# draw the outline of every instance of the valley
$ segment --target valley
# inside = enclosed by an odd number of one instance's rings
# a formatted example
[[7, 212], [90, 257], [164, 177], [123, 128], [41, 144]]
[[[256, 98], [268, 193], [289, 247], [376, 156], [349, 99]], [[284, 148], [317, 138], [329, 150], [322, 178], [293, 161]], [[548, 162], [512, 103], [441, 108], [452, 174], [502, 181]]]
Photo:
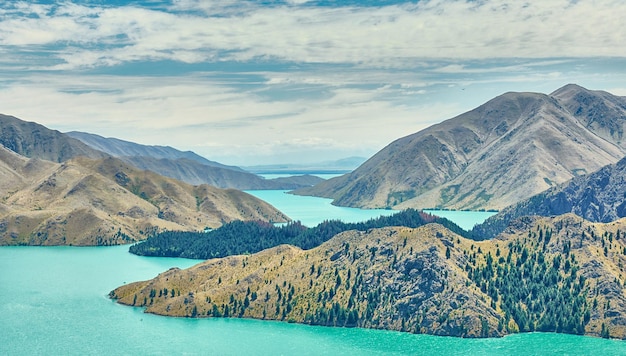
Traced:
[[[190, 318], [246, 318], [335, 327], [383, 329], [420, 334], [480, 338], [539, 331], [626, 339], [626, 270], [625, 224], [622, 213], [623, 167], [620, 124], [626, 107], [619, 97], [569, 84], [549, 95], [530, 93], [507, 93], [474, 110], [390, 144], [352, 172], [325, 181], [312, 176], [265, 179], [239, 168], [207, 160], [191, 152], [182, 152], [167, 146], [149, 146], [77, 132], [64, 134], [2, 115], [1, 175], [0, 245], [46, 245], [101, 246], [142, 242], [131, 247], [131, 252], [147, 256], [180, 257], [204, 260], [186, 269], [172, 268], [147, 281], [125, 283], [108, 294], [119, 304], [143, 308], [147, 313]], [[232, 188], [269, 189], [276, 184], [281, 190], [293, 183], [297, 199], [333, 186], [362, 208], [386, 207], [374, 219], [346, 222], [326, 218], [315, 226], [305, 226], [258, 197]], [[445, 219], [412, 208], [423, 207], [502, 210], [469, 231]], [[368, 166], [386, 174], [383, 180], [375, 178]], [[404, 188], [391, 182], [402, 177]], [[243, 175], [254, 179], [233, 183]], [[343, 205], [341, 198], [334, 196], [333, 204]], [[386, 195], [384, 205], [373, 198]], [[340, 188], [341, 181], [357, 185]], [[297, 217], [305, 210], [294, 210]]]

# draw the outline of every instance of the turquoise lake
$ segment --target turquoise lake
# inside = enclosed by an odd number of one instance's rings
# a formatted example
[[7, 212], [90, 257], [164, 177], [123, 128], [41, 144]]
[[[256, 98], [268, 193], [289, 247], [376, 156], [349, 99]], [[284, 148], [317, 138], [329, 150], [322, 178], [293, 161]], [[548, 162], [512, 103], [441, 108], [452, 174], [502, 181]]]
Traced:
[[[332, 206], [332, 199], [320, 198], [304, 196], [298, 196], [288, 193], [288, 191], [268, 190], [246, 191], [273, 205], [295, 220], [299, 220], [306, 226], [312, 227], [327, 219], [340, 219], [346, 222], [357, 222], [362, 221], [382, 215], [392, 215], [398, 211], [383, 209], [362, 209]], [[425, 210], [429, 213], [450, 219], [466, 230], [471, 228], [476, 224], [482, 222], [489, 217], [495, 214], [494, 212], [472, 211], [430, 210]]]
[[[626, 342], [568, 335], [540, 333], [520, 334], [497, 339], [465, 339], [373, 330], [321, 327], [266, 321], [231, 319], [195, 319], [160, 317], [143, 313], [141, 309], [118, 305], [107, 298], [108, 291], [124, 283], [151, 278], [173, 266], [184, 268], [196, 264], [197, 260], [141, 257], [129, 254], [127, 246], [110, 247], [0, 247], [0, 355], [243, 355], [421, 355], [626, 355]], [[292, 196], [279, 192], [272, 192], [277, 198], [272, 203], [291, 217], [310, 224], [329, 218], [348, 220], [377, 216], [375, 211], [332, 207], [325, 199]], [[294, 197], [301, 200], [308, 209], [298, 210]]]

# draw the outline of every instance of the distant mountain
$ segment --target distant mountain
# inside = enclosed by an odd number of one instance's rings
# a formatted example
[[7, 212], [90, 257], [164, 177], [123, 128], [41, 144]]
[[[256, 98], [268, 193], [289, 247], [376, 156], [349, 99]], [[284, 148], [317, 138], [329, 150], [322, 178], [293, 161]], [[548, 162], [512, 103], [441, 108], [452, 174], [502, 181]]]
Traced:
[[590, 174], [573, 178], [572, 180], [549, 189], [532, 197], [512, 205], [504, 209], [473, 229], [473, 234], [478, 238], [492, 238], [506, 229], [510, 222], [523, 216], [533, 215], [548, 216], [560, 215], [571, 212], [590, 221], [608, 223], [626, 217], [626, 157], [614, 165], [610, 165]]
[[280, 190], [291, 190], [314, 185], [322, 181], [320, 177], [304, 176], [295, 176], [287, 178], [273, 179], [265, 179], [235, 166], [229, 166], [216, 162], [208, 160], [190, 151], [183, 152], [170, 147], [160, 146], [148, 146], [112, 138], [106, 138], [92, 134], [80, 132], [69, 132], [68, 135], [81, 141], [93, 148], [100, 150], [118, 158], [142, 170], [148, 170], [195, 185], [200, 184], [208, 184], [222, 188], [231, 188], [243, 190], [271, 189]]
[[0, 144], [12, 151], [29, 158], [37, 158], [57, 162], [62, 162], [80, 156], [92, 158], [104, 158], [110, 156], [103, 152], [92, 148], [80, 141], [55, 130], [51, 130], [37, 123], [24, 121], [14, 117], [0, 114]]
[[109, 293], [120, 304], [142, 307], [149, 313], [191, 318], [222, 317], [255, 318], [331, 326], [372, 328], [464, 337], [490, 337], [519, 332], [542, 331], [626, 338], [626, 297], [623, 291], [626, 239], [620, 231], [626, 231], [625, 219], [609, 224], [593, 224], [572, 214], [551, 218], [531, 219], [497, 239], [479, 242], [466, 239], [436, 224], [429, 224], [418, 228], [392, 227], [362, 231], [351, 230], [339, 234], [316, 248], [303, 250], [286, 244], [253, 254], [211, 259], [185, 270], [173, 268], [150, 280], [126, 284]]
[[268, 204], [248, 194], [232, 189], [224, 190], [207, 185], [194, 186], [147, 171], [142, 171], [116, 158], [93, 159], [78, 157], [59, 163], [33, 158], [29, 159], [0, 146], [0, 174], [3, 178], [0, 184], [0, 245], [107, 245], [129, 243], [144, 239], [154, 233], [164, 230], [200, 231], [207, 227], [220, 227], [223, 223], [236, 220], [288, 221], [287, 217]]
[[264, 165], [251, 166], [243, 167], [248, 171], [259, 174], [302, 173], [346, 173], [355, 169], [367, 160], [367, 158], [361, 157], [350, 157], [342, 159], [308, 164], [286, 164]]
[[79, 140], [91, 147], [115, 157], [148, 157], [156, 159], [166, 159], [171, 160], [184, 159], [194, 161], [201, 164], [212, 167], [218, 167], [243, 172], [241, 168], [234, 166], [228, 166], [217, 162], [211, 161], [191, 151], [180, 151], [168, 146], [157, 146], [143, 145], [114, 138], [105, 138], [95, 134], [74, 131], [65, 133], [69, 136]]
[[593, 172], [608, 164], [615, 163], [626, 154], [626, 142], [623, 135], [626, 118], [626, 98], [599, 91], [590, 91], [577, 85], [568, 85], [548, 95], [535, 93], [507, 93], [497, 97], [473, 110], [393, 142], [351, 173], [321, 183], [313, 187], [300, 189], [295, 193], [333, 198], [336, 205], [369, 208], [382, 207], [407, 208], [501, 209], [579, 175]]

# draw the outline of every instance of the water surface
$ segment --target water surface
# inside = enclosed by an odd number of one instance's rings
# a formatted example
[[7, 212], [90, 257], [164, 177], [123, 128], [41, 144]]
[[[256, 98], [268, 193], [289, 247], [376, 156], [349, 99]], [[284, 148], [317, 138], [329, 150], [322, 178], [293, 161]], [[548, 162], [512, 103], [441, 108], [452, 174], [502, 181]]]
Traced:
[[[152, 278], [173, 266], [186, 268], [200, 261], [194, 260], [135, 256], [127, 252], [128, 246], [111, 247], [0, 247], [0, 355], [242, 355], [465, 355], [626, 355], [626, 343], [621, 341], [548, 333], [519, 334], [497, 339], [464, 339], [375, 330], [321, 327], [268, 321], [231, 319], [195, 319], [162, 317], [143, 313], [142, 309], [118, 305], [106, 297], [110, 290], [125, 283]], [[287, 195], [282, 192], [253, 193], [272, 197], [274, 205], [308, 224], [314, 224], [327, 218], [360, 219], [392, 211], [359, 211], [355, 209], [333, 207], [327, 199]]]
[[[247, 192], [271, 204], [295, 220], [301, 220], [304, 225], [311, 227], [316, 225], [326, 219], [340, 219], [346, 222], [356, 222], [363, 221], [383, 215], [387, 216], [398, 212], [397, 210], [381, 209], [363, 209], [344, 207], [340, 207], [332, 205], [332, 199], [304, 196], [299, 196], [291, 194], [284, 190], [251, 190]], [[446, 218], [454, 222], [464, 229], [469, 230], [476, 224], [481, 223], [489, 217], [495, 214], [495, 212], [473, 211], [431, 210], [425, 210], [426, 212]]]
[[361, 209], [355, 208], [339, 207], [332, 205], [332, 199], [304, 196], [299, 196], [291, 194], [284, 190], [251, 190], [246, 192], [251, 194], [271, 204], [295, 220], [300, 220], [305, 226], [312, 227], [325, 220], [332, 219], [339, 219], [345, 222], [358, 222], [363, 221], [383, 215], [392, 215], [398, 211], [382, 209]]

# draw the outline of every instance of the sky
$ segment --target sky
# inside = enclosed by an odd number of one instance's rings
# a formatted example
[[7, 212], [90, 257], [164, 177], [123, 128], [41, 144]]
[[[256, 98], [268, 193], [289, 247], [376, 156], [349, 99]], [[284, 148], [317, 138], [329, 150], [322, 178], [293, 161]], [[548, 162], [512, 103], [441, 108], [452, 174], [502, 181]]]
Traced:
[[392, 141], [472, 109], [507, 91], [551, 92], [569, 83], [626, 96], [626, 27], [623, 23], [626, 5], [623, 0], [436, 0], [414, 1], [381, 0], [259, 1], [221, 0], [70, 0], [62, 1], [0, 1], [0, 113], [35, 122], [60, 131], [83, 131], [149, 145], [165, 145], [193, 151], [213, 161], [242, 166], [282, 163], [309, 163], [355, 156], [370, 157]]

